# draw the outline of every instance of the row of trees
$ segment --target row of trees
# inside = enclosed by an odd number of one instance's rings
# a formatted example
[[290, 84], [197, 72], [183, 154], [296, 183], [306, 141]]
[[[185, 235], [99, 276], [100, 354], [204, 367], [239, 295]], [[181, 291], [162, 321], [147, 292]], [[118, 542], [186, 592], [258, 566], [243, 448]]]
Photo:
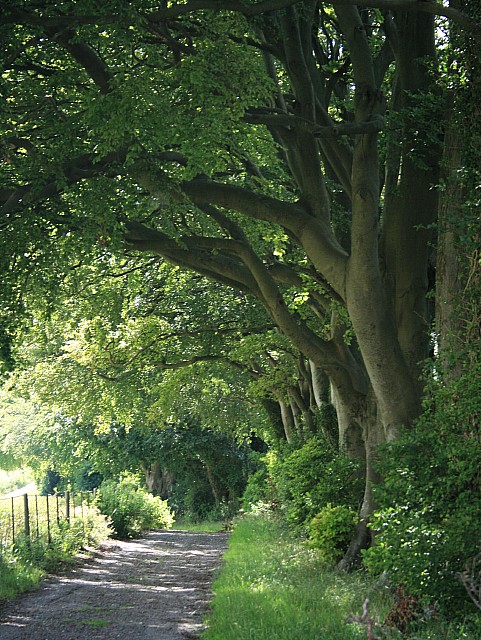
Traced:
[[[1, 339], [4, 367], [22, 371], [13, 383], [49, 408], [53, 438], [75, 433], [79, 457], [90, 455], [89, 443], [114, 466], [129, 447], [113, 437], [100, 447], [97, 440], [124, 431], [127, 439], [142, 442], [139, 458], [150, 482], [155, 463], [147, 440], [159, 425], [196, 425], [242, 438], [254, 430], [273, 446], [284, 441], [294, 445], [316, 435], [361, 463], [365, 485], [357, 532], [343, 563], [348, 566], [371, 539], [368, 523], [375, 506], [372, 487], [383, 482], [376, 461], [380, 450], [415, 425], [423, 409], [426, 358], [435, 357], [434, 377], [442, 386], [476, 370], [479, 344], [479, 82], [480, 2], [417, 0], [294, 0], [151, 2], [18, 2], [3, 9], [2, 112], [1, 261]], [[205, 456], [202, 465], [216, 502], [230, 491], [217, 487]]]

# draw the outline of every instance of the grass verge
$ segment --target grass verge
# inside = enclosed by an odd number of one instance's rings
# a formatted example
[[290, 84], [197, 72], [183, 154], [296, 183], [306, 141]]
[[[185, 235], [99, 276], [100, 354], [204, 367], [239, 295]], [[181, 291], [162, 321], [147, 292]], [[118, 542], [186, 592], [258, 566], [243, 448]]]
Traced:
[[226, 555], [224, 568], [214, 584], [215, 597], [207, 631], [202, 635], [202, 640], [304, 640], [312, 638], [328, 638], [332, 640], [352, 640], [364, 637], [357, 625], [345, 623], [349, 614], [361, 614], [364, 600], [371, 595], [371, 606], [385, 614], [390, 603], [376, 594], [370, 594], [366, 582], [359, 576], [349, 576], [337, 575], [325, 569], [312, 551], [306, 549], [281, 529], [279, 524], [265, 517], [250, 516], [242, 519], [235, 526]]
[[52, 538], [50, 543], [41, 538], [33, 539], [22, 534], [17, 536], [15, 542], [7, 547], [0, 548], [0, 601], [11, 599], [24, 592], [34, 590], [46, 574], [56, 571], [78, 561], [79, 552], [88, 548], [93, 548], [110, 536], [111, 531], [105, 518], [95, 508], [89, 507], [84, 518], [76, 518], [70, 525], [64, 520], [50, 532]]
[[[307, 549], [286, 532], [279, 523], [262, 516], [248, 516], [237, 522], [230, 540], [222, 571], [213, 586], [215, 597], [202, 640], [357, 640], [369, 638], [391, 640], [410, 637], [417, 640], [481, 640], [481, 628], [478, 618], [457, 626], [434, 620], [419, 627], [412, 636], [402, 636], [397, 630], [379, 626], [390, 608], [392, 600], [390, 593], [377, 587], [363, 573], [345, 574], [335, 573], [320, 561], [314, 552]], [[369, 617], [375, 621], [370, 636], [366, 625], [346, 622], [350, 616], [361, 616], [365, 599], [369, 597]]]
[[184, 519], [179, 521], [175, 521], [171, 529], [178, 530], [185, 530], [203, 532], [217, 532], [225, 530], [227, 524], [223, 521], [206, 521], [193, 523]]

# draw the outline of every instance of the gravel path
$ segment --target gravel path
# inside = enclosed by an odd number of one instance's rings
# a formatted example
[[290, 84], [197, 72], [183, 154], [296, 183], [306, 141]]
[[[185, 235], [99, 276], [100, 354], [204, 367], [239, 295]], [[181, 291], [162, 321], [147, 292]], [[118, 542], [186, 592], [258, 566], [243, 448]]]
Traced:
[[228, 533], [204, 533], [171, 530], [153, 532], [138, 541], [108, 543], [95, 557], [63, 576], [48, 578], [39, 590], [0, 606], [0, 636], [1, 640], [157, 640], [179, 640], [189, 638], [198, 638], [203, 628], [202, 620], [211, 599], [211, 584], [227, 543]]

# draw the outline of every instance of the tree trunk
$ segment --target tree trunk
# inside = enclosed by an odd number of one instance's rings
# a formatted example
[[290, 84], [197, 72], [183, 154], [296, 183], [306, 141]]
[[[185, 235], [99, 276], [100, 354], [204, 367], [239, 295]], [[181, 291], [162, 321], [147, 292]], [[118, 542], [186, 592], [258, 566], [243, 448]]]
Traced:
[[215, 476], [211, 467], [208, 463], [204, 462], [204, 466], [209, 484], [215, 501], [216, 506], [220, 505], [222, 501], [222, 494], [220, 489], [215, 478]]
[[170, 472], [162, 468], [158, 462], [154, 462], [149, 466], [142, 464], [142, 468], [145, 476], [145, 483], [147, 490], [151, 493], [164, 499], [168, 498], [172, 489], [173, 483], [173, 477]]
[[365, 416], [365, 427], [363, 431], [364, 439], [366, 467], [365, 472], [365, 490], [359, 514], [359, 522], [354, 536], [345, 555], [338, 565], [339, 570], [351, 570], [361, 563], [361, 551], [372, 544], [372, 534], [369, 525], [370, 517], [376, 507], [373, 496], [373, 487], [381, 482], [381, 477], [376, 469], [377, 447], [385, 442], [385, 430], [381, 420], [377, 416], [377, 404], [373, 395], [369, 403], [371, 411], [370, 415]]
[[329, 402], [329, 379], [321, 368], [316, 365], [313, 361], [309, 361], [309, 370], [310, 372], [314, 397], [317, 407], [321, 408], [325, 402]]
[[279, 405], [286, 439], [289, 444], [293, 444], [294, 440], [295, 425], [294, 420], [290, 406], [286, 403], [282, 397], [278, 396], [277, 398]]
[[352, 410], [343, 400], [342, 395], [333, 385], [331, 389], [332, 398], [332, 402], [337, 414], [339, 450], [343, 453], [352, 458], [361, 461], [364, 465], [366, 452], [364, 443], [363, 430], [359, 421], [353, 413]]
[[278, 402], [268, 398], [263, 398], [261, 402], [267, 414], [275, 436], [276, 440], [281, 441], [286, 439], [286, 434], [284, 428], [280, 407]]
[[456, 172], [461, 170], [461, 141], [458, 134], [450, 128], [446, 133], [443, 168], [446, 175], [444, 181], [445, 187], [440, 197], [437, 251], [436, 322], [436, 331], [437, 345], [440, 353], [452, 353], [461, 349], [460, 338], [462, 331], [462, 318], [456, 306], [460, 301], [460, 296], [462, 289], [461, 270], [457, 251], [459, 236], [456, 227], [461, 215], [460, 210], [466, 195], [456, 179]]

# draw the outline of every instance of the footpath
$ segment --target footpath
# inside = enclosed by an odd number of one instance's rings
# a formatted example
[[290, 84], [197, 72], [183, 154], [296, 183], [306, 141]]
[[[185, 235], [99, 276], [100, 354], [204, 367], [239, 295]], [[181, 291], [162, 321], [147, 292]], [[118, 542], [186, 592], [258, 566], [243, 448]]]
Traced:
[[169, 530], [152, 532], [140, 540], [126, 542], [114, 541], [107, 543], [95, 556], [66, 574], [47, 579], [38, 591], [20, 597], [14, 601], [0, 605], [0, 639], [5, 640], [182, 640], [198, 637], [204, 628], [203, 619], [212, 598], [211, 586], [227, 544], [228, 534]]

